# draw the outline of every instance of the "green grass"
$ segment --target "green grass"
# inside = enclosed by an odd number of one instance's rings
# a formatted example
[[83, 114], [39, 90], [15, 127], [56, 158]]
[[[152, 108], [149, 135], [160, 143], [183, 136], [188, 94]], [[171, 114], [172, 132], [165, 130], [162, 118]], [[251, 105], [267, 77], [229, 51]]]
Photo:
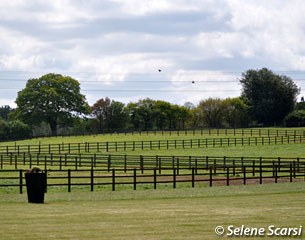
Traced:
[[294, 144], [292, 143], [290, 144], [267, 145], [263, 145], [239, 146], [222, 147], [194, 148], [177, 149], [165, 150], [164, 149], [158, 150], [148, 150], [140, 151], [142, 150], [130, 151], [121, 151], [119, 152], [111, 151], [107, 153], [112, 154], [116, 154], [139, 155], [154, 155], [163, 156], [161, 155], [170, 156], [217, 156], [224, 157], [222, 156], [235, 157], [242, 157], [240, 156], [249, 157], [294, 157], [292, 158], [301, 157], [305, 157], [305, 143], [298, 143]]
[[74, 192], [70, 193], [54, 192], [46, 194], [46, 204], [27, 204], [26, 195], [12, 194], [1, 194], [0, 203], [1, 216], [0, 221], [0, 239], [111, 239], [219, 239], [214, 232], [214, 228], [219, 225], [226, 227], [230, 225], [238, 226], [245, 225], [251, 227], [266, 227], [272, 224], [281, 227], [298, 227], [304, 223], [305, 210], [303, 206], [305, 192], [303, 183], [287, 183], [283, 184], [276, 184], [189, 189], [191, 188], [175, 189], [130, 191], [106, 192]]
[[[15, 145], [27, 145], [50, 144], [73, 143], [91, 142], [132, 141], [144, 141], [168, 139], [187, 139], [210, 138], [221, 138], [234, 137], [232, 128], [227, 130], [230, 134], [226, 136], [224, 128], [220, 130], [218, 135], [216, 129], [211, 130], [211, 136], [206, 128], [205, 129], [202, 136], [200, 130], [196, 130], [194, 136], [192, 131], [187, 131], [187, 135], [184, 131], [179, 131], [179, 136], [176, 131], [172, 131], [171, 134], [165, 130], [163, 134], [159, 131], [155, 132], [157, 133], [151, 132], [147, 133], [143, 131], [141, 134], [135, 133], [134, 134], [128, 133], [126, 135], [121, 133], [105, 134], [94, 135], [58, 137], [35, 138], [33, 139], [19, 141], [5, 142], [0, 143], [0, 146]], [[262, 136], [267, 136], [268, 131], [269, 129], [271, 133], [275, 134], [278, 129], [279, 134], [284, 134], [286, 130], [290, 132], [290, 135], [294, 130], [298, 133], [303, 133], [305, 130], [305, 128], [262, 128], [261, 131]], [[236, 129], [236, 137], [238, 138], [242, 137], [241, 133], [241, 129]], [[244, 137], [250, 137], [250, 129], [246, 129], [245, 131]], [[253, 133], [252, 136], [258, 136], [259, 129], [253, 129]]]
[[[217, 225], [233, 225], [239, 228], [242, 224], [251, 227], [266, 227], [272, 224], [281, 227], [298, 227], [304, 223], [305, 217], [305, 209], [303, 205], [305, 193], [304, 182], [293, 183], [265, 184], [261, 185], [217, 186], [211, 188], [199, 183], [193, 190], [190, 183], [177, 183], [177, 189], [172, 189], [172, 184], [159, 184], [157, 190], [153, 190], [153, 185], [139, 185], [137, 191], [133, 191], [131, 186], [118, 186], [115, 192], [111, 192], [111, 186], [95, 187], [95, 192], [90, 192], [90, 187], [72, 187], [72, 193], [67, 193], [67, 187], [50, 187], [46, 196], [46, 204], [27, 204], [26, 194], [18, 194], [19, 187], [0, 189], [0, 239], [107, 239], [219, 239], [228, 237], [217, 237], [214, 230]], [[158, 155], [210, 156], [291, 157], [305, 158], [305, 143], [292, 144], [239, 146], [184, 149], [109, 152], [113, 154]], [[172, 135], [158, 133], [154, 135], [104, 135], [72, 137], [44, 138], [16, 142], [16, 144], [41, 144], [83, 142], [118, 141], [177, 139], [201, 138], [200, 134]], [[202, 138], [226, 136], [213, 134], [215, 135], [203, 135]], [[9, 179], [7, 183], [13, 182], [18, 184], [18, 180]], [[6, 165], [5, 169], [15, 167]], [[10, 172], [10, 177], [17, 175]], [[15, 144], [11, 142], [2, 145]]]

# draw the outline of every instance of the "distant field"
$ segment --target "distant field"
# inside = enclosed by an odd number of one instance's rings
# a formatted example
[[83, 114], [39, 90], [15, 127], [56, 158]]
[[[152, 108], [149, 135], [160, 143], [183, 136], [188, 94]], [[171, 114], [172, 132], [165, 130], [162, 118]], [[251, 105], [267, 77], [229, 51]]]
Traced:
[[207, 138], [215, 138], [234, 137], [234, 132], [236, 137], [243, 137], [256, 136], [263, 135], [261, 136], [276, 135], [285, 135], [286, 131], [290, 134], [293, 134], [295, 130], [298, 133], [303, 135], [305, 132], [305, 128], [263, 128], [261, 129], [235, 129], [237, 130], [231, 129], [214, 129], [210, 130], [206, 129], [202, 131], [201, 130], [177, 131], [165, 131], [162, 133], [161, 131], [151, 132], [145, 132], [123, 133], [103, 134], [93, 135], [75, 136], [53, 137], [39, 138], [35, 138], [28, 140], [5, 142], [1, 142], [0, 146], [13, 145], [22, 145], [53, 144], [87, 142], [95, 142], [128, 141], [146, 141], [168, 139], [184, 139]]

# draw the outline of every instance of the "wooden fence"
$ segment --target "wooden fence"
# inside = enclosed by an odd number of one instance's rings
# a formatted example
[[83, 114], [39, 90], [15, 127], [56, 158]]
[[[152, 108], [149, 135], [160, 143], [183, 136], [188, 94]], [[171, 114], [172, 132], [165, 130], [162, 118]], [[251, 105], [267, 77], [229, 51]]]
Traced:
[[[185, 169], [182, 171], [178, 168], [173, 168], [163, 169], [162, 172], [155, 168], [149, 169], [145, 169], [145, 175], [140, 169], [129, 169], [127, 173], [122, 169], [117, 169], [113, 168], [109, 171], [102, 169], [96, 169], [92, 168], [87, 170], [47, 170], [47, 187], [66, 187], [69, 193], [73, 187], [80, 186], [87, 186], [92, 191], [99, 186], [110, 186], [111, 190], [115, 191], [118, 185], [131, 185], [135, 191], [139, 185], [148, 185], [154, 189], [163, 184], [170, 184], [175, 188], [180, 183], [188, 184], [189, 187], [195, 187], [195, 185], [205, 185], [211, 187], [215, 185], [256, 184], [260, 184], [273, 182], [277, 183], [281, 181], [291, 182], [300, 180], [305, 181], [305, 162], [300, 162], [298, 166], [294, 163], [284, 164], [270, 164], [252, 166], [240, 165], [233, 166], [229, 165], [212, 165], [207, 168], [197, 168]], [[19, 192], [23, 194], [23, 189], [25, 185], [24, 178], [24, 170], [0, 170], [0, 187], [10, 187], [19, 188]]]
[[[193, 135], [193, 136], [198, 135], [202, 136], [205, 135], [214, 135], [237, 136], [241, 135], [242, 136], [246, 135], [255, 136], [277, 136], [300, 135], [305, 135], [305, 130], [301, 129], [290, 129], [262, 128], [226, 128], [214, 129], [204, 128], [199, 129], [188, 129], [166, 130], [145, 131], [137, 130], [131, 130], [127, 131], [125, 130], [119, 131], [121, 130], [115, 131], [104, 131], [97, 133], [84, 133], [76, 135], [67, 134], [54, 136], [58, 138], [63, 137], [86, 136], [94, 136], [98, 134], [101, 135], [116, 135], [120, 136], [127, 135], [137, 135], [142, 136], [140, 135], [155, 136], [160, 135], [162, 136], [167, 135], [171, 136], [175, 135], [177, 136], [186, 135], [184, 136]], [[51, 135], [36, 135], [35, 138], [51, 137], [55, 137]]]
[[232, 167], [240, 165], [241, 166], [252, 166], [268, 164], [279, 164], [277, 165], [295, 163], [298, 167], [300, 163], [305, 161], [305, 158], [295, 157], [297, 158], [265, 157], [251, 157], [247, 156], [243, 157], [211, 156], [184, 156], [140, 155], [131, 155], [101, 154], [41, 154], [43, 153], [31, 154], [26, 153], [18, 154], [9, 153], [11, 154], [0, 154], [0, 169], [7, 169], [11, 168], [18, 169], [27, 167], [32, 169], [32, 166], [39, 166], [43, 169], [53, 169], [61, 170], [69, 168], [76, 170], [83, 168], [100, 168], [109, 171], [113, 168], [122, 168], [125, 172], [129, 169], [135, 168], [140, 169], [154, 168], [158, 169], [167, 168], [187, 169], [196, 168], [207, 168], [210, 166], [228, 166]]
[[22, 145], [0, 146], [0, 153], [27, 153], [69, 153], [97, 152], [98, 153], [103, 152], [116, 151], [155, 150], [160, 150], [196, 148], [222, 147], [235, 146], [271, 145], [295, 143], [301, 143], [305, 142], [305, 136], [301, 135], [295, 135], [291, 136], [286, 136], [253, 137], [235, 138], [216, 138], [194, 139], [157, 140], [147, 141], [126, 141], [104, 142], [92, 142], [72, 143], [50, 144], [28, 145]]

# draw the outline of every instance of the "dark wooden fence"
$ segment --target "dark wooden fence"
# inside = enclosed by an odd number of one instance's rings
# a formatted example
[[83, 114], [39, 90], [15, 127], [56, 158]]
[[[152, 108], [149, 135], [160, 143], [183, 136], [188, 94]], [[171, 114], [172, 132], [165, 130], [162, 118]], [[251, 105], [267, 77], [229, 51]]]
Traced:
[[236, 146], [271, 145], [295, 143], [301, 143], [305, 142], [305, 136], [301, 135], [295, 135], [291, 136], [287, 136], [252, 137], [236, 138], [216, 138], [194, 139], [159, 140], [145, 141], [126, 141], [104, 142], [92, 142], [72, 143], [50, 144], [28, 145], [22, 145], [0, 146], [0, 153], [7, 153], [5, 154], [14, 153], [49, 153], [47, 154], [56, 153], [69, 153], [98, 152], [96, 153], [114, 151], [155, 150], [160, 150], [196, 148], [225, 147], [223, 146]]
[[[162, 184], [170, 184], [175, 188], [180, 183], [189, 184], [188, 187], [195, 187], [195, 185], [205, 185], [211, 187], [215, 185], [254, 184], [259, 184], [283, 181], [289, 182], [298, 181], [305, 181], [305, 162], [299, 162], [298, 166], [294, 163], [268, 164], [251, 166], [243, 165], [212, 165], [205, 168], [193, 168], [188, 169], [170, 168], [163, 168], [162, 170], [155, 168], [145, 169], [145, 173], [140, 169], [128, 169], [127, 173], [124, 169], [119, 169], [113, 168], [109, 171], [102, 169], [72, 170], [68, 169], [64, 170], [47, 170], [47, 187], [66, 187], [69, 192], [76, 186], [86, 186], [92, 191], [99, 186], [108, 186], [114, 192], [118, 185], [131, 185], [135, 191], [139, 185], [148, 185], [155, 189]], [[24, 170], [0, 170], [0, 187], [12, 187], [19, 188], [19, 192], [23, 194], [23, 189], [25, 185], [24, 178]]]
[[76, 170], [83, 168], [101, 168], [110, 171], [111, 168], [119, 168], [124, 169], [125, 173], [129, 169], [135, 168], [140, 169], [154, 168], [158, 169], [167, 168], [187, 169], [196, 168], [207, 168], [210, 166], [228, 166], [232, 167], [240, 165], [241, 166], [252, 166], [268, 164], [279, 164], [277, 165], [294, 163], [298, 165], [305, 160], [305, 158], [295, 157], [297, 158], [251, 157], [246, 156], [244, 157], [210, 156], [185, 156], [139, 155], [126, 155], [104, 154], [41, 154], [43, 153], [31, 154], [26, 153], [18, 154], [9, 153], [11, 154], [0, 154], [0, 169], [6, 169], [11, 168], [18, 169], [27, 167], [30, 168], [33, 166], [39, 166], [43, 169], [54, 169], [61, 170], [69, 168]]
[[192, 129], [163, 130], [147, 131], [133, 130], [102, 131], [98, 133], [87, 133], [73, 134], [75, 135], [69, 134], [65, 134], [53, 136], [54, 135], [35, 135], [36, 138], [53, 137], [61, 138], [62, 137], [86, 136], [107, 135], [137, 135], [141, 136], [142, 135], [153, 136], [162, 135], [162, 136], [166, 135], [170, 135], [170, 136], [174, 135], [179, 136], [184, 135], [186, 136], [191, 135], [195, 136], [196, 135], [211, 135], [242, 136], [246, 135], [255, 136], [280, 136], [297, 135], [301, 135], [305, 136], [305, 130], [301, 129], [287, 129], [265, 128], [262, 127], [258, 128], [238, 128], [236, 129], [232, 128], [208, 129], [210, 128]]

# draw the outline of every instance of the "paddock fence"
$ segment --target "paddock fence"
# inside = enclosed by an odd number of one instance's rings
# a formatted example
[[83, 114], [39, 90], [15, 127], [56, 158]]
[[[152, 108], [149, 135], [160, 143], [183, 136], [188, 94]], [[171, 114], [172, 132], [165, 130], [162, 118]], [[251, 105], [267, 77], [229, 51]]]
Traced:
[[305, 142], [305, 136], [301, 135], [295, 135], [291, 136], [286, 136], [253, 137], [231, 138], [216, 138], [194, 139], [180, 139], [141, 141], [125, 141], [103, 142], [93, 142], [71, 143], [48, 144], [28, 145], [16, 145], [0, 146], [0, 153], [4, 153], [8, 154], [13, 153], [49, 153], [47, 154], [56, 153], [60, 154], [63, 153], [83, 153], [98, 152], [96, 153], [105, 152], [132, 151], [141, 150], [160, 150], [181, 149], [204, 148], [219, 147], [242, 146], [272, 145], [286, 144], [303, 143]]
[[[109, 171], [105, 169], [92, 169], [73, 170], [69, 169], [61, 170], [46, 170], [47, 176], [47, 188], [61, 187], [66, 188], [69, 193], [73, 188], [80, 187], [84, 187], [91, 191], [98, 188], [107, 188], [113, 191], [121, 187], [130, 187], [135, 190], [144, 185], [147, 188], [156, 189], [166, 184], [175, 188], [180, 185], [192, 187], [227, 185], [226, 186], [241, 184], [256, 184], [286, 182], [305, 181], [305, 162], [299, 162], [298, 165], [294, 163], [268, 164], [251, 166], [243, 165], [220, 165], [216, 166], [211, 165], [206, 168], [193, 168], [188, 169], [170, 168], [163, 168], [162, 170], [155, 168], [145, 169], [145, 173], [140, 169], [130, 169], [126, 172], [122, 169], [113, 168]], [[0, 170], [0, 188], [19, 188], [19, 194], [23, 193], [25, 185], [23, 168], [18, 170]]]

